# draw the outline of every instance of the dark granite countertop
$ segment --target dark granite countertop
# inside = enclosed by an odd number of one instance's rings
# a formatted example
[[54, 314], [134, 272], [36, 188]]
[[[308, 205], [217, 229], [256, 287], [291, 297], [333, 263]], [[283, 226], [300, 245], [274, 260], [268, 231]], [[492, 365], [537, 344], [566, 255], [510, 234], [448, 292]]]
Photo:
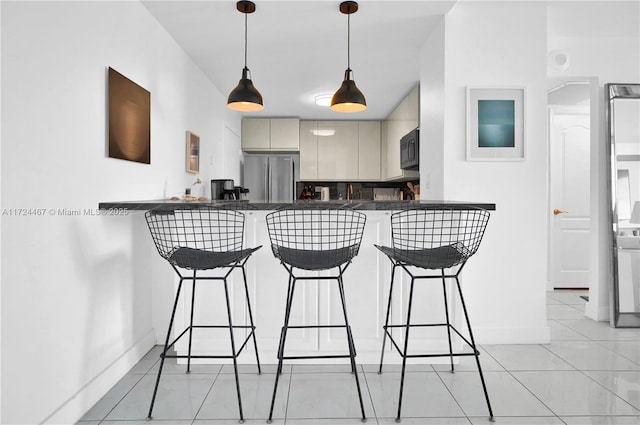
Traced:
[[144, 201], [125, 201], [99, 202], [99, 209], [120, 209], [144, 211], [162, 207], [190, 208], [195, 207], [213, 207], [240, 210], [275, 210], [293, 205], [300, 206], [329, 206], [337, 208], [348, 208], [358, 210], [398, 210], [418, 208], [437, 208], [441, 207], [465, 209], [472, 208], [480, 208], [493, 211], [497, 206], [493, 203], [428, 200], [412, 201], [351, 200], [274, 202], [262, 201], [197, 201], [148, 200]]

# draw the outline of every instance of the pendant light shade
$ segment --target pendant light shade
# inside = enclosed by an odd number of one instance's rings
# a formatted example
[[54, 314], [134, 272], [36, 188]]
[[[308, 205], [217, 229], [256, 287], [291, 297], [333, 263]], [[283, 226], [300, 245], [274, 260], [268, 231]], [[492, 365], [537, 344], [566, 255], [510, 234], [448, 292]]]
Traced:
[[229, 95], [227, 106], [231, 109], [239, 111], [253, 112], [262, 110], [264, 108], [262, 96], [253, 84], [249, 76], [250, 71], [246, 66], [242, 73], [242, 77], [237, 85]]
[[255, 87], [250, 77], [250, 71], [247, 66], [247, 14], [255, 12], [255, 4], [250, 1], [238, 1], [236, 6], [238, 11], [245, 14], [245, 45], [244, 49], [245, 57], [244, 67], [242, 73], [242, 77], [236, 87], [229, 94], [227, 106], [231, 109], [244, 112], [253, 112], [262, 110], [264, 108], [262, 95]]
[[354, 1], [345, 1], [340, 4], [340, 11], [348, 16], [348, 47], [347, 52], [348, 66], [344, 75], [344, 79], [340, 88], [335, 93], [331, 101], [331, 109], [338, 112], [359, 112], [367, 109], [365, 96], [358, 88], [353, 78], [353, 72], [350, 67], [350, 15], [354, 13], [358, 10], [358, 4]]

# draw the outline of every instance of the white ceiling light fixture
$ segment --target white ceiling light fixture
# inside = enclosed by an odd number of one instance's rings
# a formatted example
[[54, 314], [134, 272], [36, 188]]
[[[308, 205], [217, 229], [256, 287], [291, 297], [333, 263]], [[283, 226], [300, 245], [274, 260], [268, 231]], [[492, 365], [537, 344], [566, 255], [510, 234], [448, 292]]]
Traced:
[[319, 106], [327, 107], [331, 105], [331, 100], [333, 96], [333, 94], [319, 94], [321, 95], [316, 95], [314, 98], [314, 103]]

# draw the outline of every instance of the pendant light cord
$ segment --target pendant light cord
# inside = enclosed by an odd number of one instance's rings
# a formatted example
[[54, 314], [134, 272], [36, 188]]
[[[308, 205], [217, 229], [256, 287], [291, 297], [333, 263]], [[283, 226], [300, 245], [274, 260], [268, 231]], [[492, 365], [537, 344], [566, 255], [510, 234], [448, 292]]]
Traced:
[[244, 54], [245, 52], [244, 59], [244, 67], [247, 68], [247, 40], [248, 38], [247, 33], [248, 35], [247, 28], [247, 21], [248, 15], [245, 11], [244, 16], [245, 14], [245, 39]]
[[350, 18], [351, 14], [346, 15], [348, 16], [348, 69], [350, 69]]

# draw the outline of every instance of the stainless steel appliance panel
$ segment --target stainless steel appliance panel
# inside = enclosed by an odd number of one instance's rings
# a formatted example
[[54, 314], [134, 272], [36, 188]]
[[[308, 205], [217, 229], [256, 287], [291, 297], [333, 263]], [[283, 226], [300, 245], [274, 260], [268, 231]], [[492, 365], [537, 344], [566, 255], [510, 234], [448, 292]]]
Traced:
[[249, 192], [248, 196], [250, 200], [278, 202], [279, 201], [289, 201], [294, 199], [294, 157], [286, 156], [262, 155], [245, 155], [244, 160], [244, 187], [248, 188]]
[[294, 199], [294, 165], [292, 157], [269, 157], [269, 201], [289, 201]]
[[268, 157], [264, 156], [245, 156], [244, 161], [244, 187], [249, 189], [249, 200], [264, 201], [268, 200]]

